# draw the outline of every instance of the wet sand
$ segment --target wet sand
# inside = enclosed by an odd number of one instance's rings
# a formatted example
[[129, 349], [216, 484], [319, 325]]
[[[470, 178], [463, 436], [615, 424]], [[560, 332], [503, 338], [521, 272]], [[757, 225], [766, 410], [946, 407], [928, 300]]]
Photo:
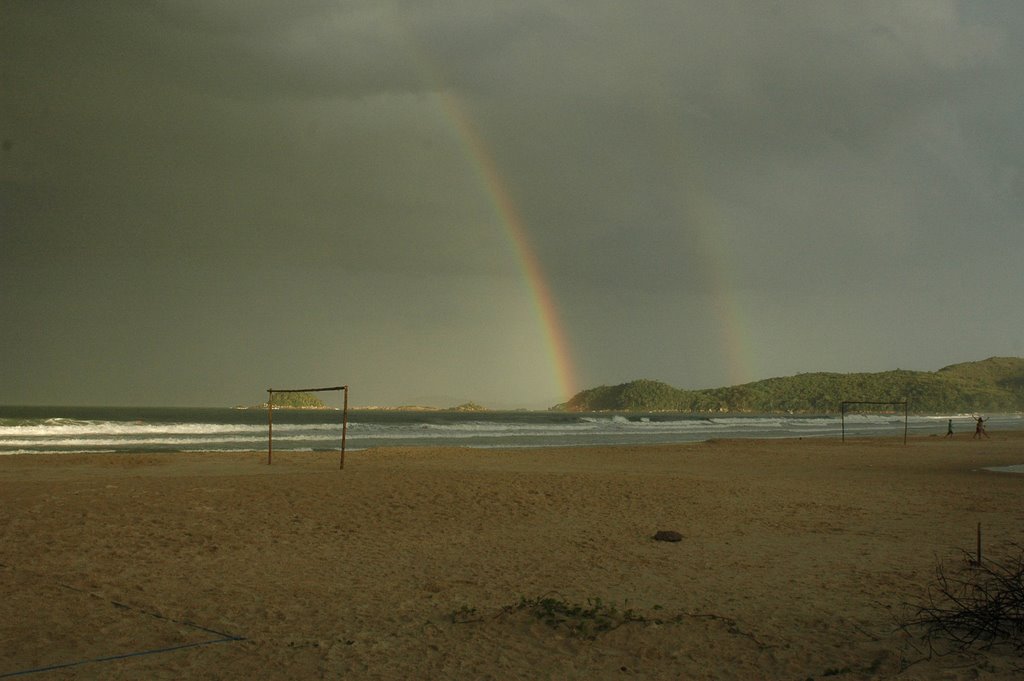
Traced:
[[[926, 659], [921, 642], [896, 626], [905, 603], [921, 603], [938, 561], [951, 566], [965, 562], [960, 549], [975, 550], [977, 524], [982, 525], [985, 555], [1008, 555], [1024, 542], [1024, 475], [983, 471], [984, 467], [1024, 464], [1024, 433], [996, 432], [990, 440], [926, 438], [903, 440], [739, 440], [668, 446], [495, 450], [443, 448], [379, 449], [348, 453], [342, 471], [335, 453], [276, 453], [271, 467], [264, 454], [33, 455], [0, 457], [0, 676], [68, 664], [18, 678], [182, 679], [809, 679], [1021, 679], [1024, 658], [1007, 650], [972, 650]], [[680, 532], [680, 542], [654, 541], [659, 529]], [[539, 619], [529, 603], [543, 603], [549, 615]]]

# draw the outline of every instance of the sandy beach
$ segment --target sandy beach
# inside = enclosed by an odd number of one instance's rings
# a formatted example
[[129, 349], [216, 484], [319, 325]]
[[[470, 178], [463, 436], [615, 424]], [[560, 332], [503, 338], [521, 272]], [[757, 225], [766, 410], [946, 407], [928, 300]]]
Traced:
[[[30, 455], [0, 457], [0, 677], [138, 679], [868, 679], [1010, 679], [1024, 676], [1024, 658], [1008, 649], [970, 650], [927, 658], [922, 642], [896, 626], [905, 603], [921, 603], [938, 563], [963, 564], [962, 548], [974, 552], [979, 522], [986, 556], [1010, 555], [1024, 540], [1024, 475], [986, 471], [985, 467], [1024, 464], [1024, 433], [997, 432], [988, 440], [922, 438], [910, 440], [736, 440], [674, 446], [493, 450], [415, 448], [350, 451], [340, 471], [336, 453], [277, 453], [268, 467], [265, 454]], [[654, 541], [659, 529], [679, 532], [680, 542]]]

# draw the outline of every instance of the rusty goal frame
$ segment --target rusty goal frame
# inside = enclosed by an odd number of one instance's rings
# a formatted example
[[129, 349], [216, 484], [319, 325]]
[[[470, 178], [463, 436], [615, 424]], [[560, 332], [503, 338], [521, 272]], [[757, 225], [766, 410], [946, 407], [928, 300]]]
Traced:
[[273, 397], [275, 393], [323, 392], [328, 391], [342, 391], [344, 396], [342, 415], [342, 430], [339, 469], [343, 469], [346, 445], [349, 385], [331, 387], [296, 389], [267, 389], [268, 395], [267, 405], [268, 413], [268, 449], [267, 464], [272, 465], [273, 437]]

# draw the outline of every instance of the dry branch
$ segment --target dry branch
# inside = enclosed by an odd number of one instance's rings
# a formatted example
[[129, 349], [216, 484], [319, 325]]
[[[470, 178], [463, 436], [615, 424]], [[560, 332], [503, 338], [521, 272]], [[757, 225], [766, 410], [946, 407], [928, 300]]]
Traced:
[[997, 645], [1009, 645], [1019, 653], [1024, 654], [1024, 551], [1020, 546], [1012, 545], [1017, 555], [1004, 560], [985, 559], [980, 561], [966, 551], [962, 551], [964, 561], [951, 569], [939, 562], [936, 568], [935, 582], [929, 586], [922, 604], [906, 605], [909, 614], [900, 624], [902, 629], [911, 633], [919, 633], [928, 645], [929, 652], [938, 652], [935, 644], [941, 641], [952, 644], [955, 649], [964, 649], [974, 646], [988, 648]]

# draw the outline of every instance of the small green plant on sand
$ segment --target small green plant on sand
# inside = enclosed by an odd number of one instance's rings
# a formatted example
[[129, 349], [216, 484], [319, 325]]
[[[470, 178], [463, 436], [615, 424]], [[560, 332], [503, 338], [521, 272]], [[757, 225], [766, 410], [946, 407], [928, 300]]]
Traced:
[[[522, 595], [517, 603], [502, 607], [500, 611], [492, 617], [485, 617], [474, 607], [464, 605], [450, 613], [448, 617], [453, 624], [468, 624], [520, 614], [526, 614], [552, 628], [566, 632], [570, 636], [593, 641], [599, 635], [632, 623], [644, 625], [670, 625], [679, 624], [685, 620], [701, 620], [718, 621], [725, 625], [729, 634], [747, 638], [763, 650], [774, 646], [760, 640], [733, 619], [712, 613], [682, 612], [669, 617], [649, 616], [635, 609], [626, 607], [620, 608], [597, 597], [586, 599], [585, 603], [573, 603], [550, 591], [547, 595], [531, 598]], [[655, 611], [665, 611], [662, 605], [654, 605], [650, 608]]]
[[448, 616], [453, 624], [463, 624], [482, 621], [483, 619], [475, 607], [464, 605], [454, 611]]
[[571, 603], [566, 600], [549, 596], [530, 598], [523, 596], [517, 605], [505, 607], [506, 612], [526, 612], [552, 628], [566, 630], [570, 635], [591, 639], [604, 632], [610, 631], [630, 622], [649, 622], [649, 620], [632, 608], [621, 610], [613, 604], [606, 604], [599, 598], [588, 598], [585, 604]]

